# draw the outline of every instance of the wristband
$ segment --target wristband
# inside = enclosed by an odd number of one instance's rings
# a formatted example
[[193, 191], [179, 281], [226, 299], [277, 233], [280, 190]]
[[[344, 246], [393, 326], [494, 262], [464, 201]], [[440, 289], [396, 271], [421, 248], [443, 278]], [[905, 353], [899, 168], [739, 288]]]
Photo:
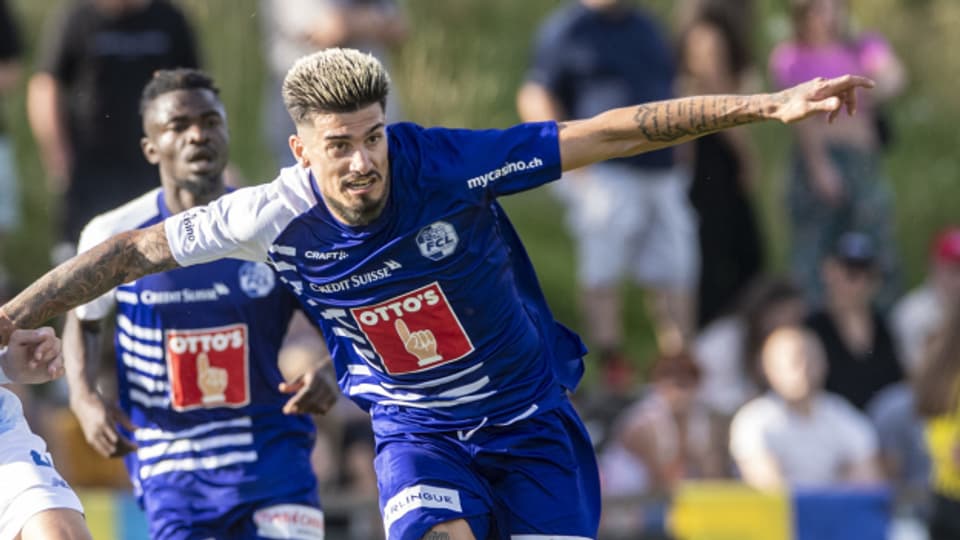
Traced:
[[[2, 362], [0, 362], [0, 384], [9, 384], [14, 382], [8, 378], [5, 374], [2, 367]], [[7, 346], [0, 347], [0, 359], [6, 356], [7, 352], [7, 348]]]

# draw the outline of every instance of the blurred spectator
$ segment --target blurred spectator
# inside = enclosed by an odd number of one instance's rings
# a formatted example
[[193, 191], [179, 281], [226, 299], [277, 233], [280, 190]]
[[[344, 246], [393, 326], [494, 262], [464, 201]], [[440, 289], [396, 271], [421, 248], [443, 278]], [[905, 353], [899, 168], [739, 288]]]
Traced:
[[823, 285], [816, 269], [840, 234], [846, 230], [868, 231], [878, 246], [877, 265], [880, 288], [878, 299], [881, 308], [888, 309], [898, 294], [898, 266], [893, 229], [892, 195], [890, 185], [882, 170], [881, 133], [877, 126], [877, 105], [901, 92], [905, 84], [905, 71], [886, 40], [878, 34], [851, 35], [846, 0], [790, 0], [794, 38], [776, 46], [770, 58], [771, 77], [778, 87], [784, 88], [817, 76], [830, 77], [848, 73], [872, 77], [878, 84], [870, 93], [861, 93], [856, 116], [840, 115], [829, 129], [824, 118], [812, 118], [795, 125], [795, 147], [788, 191], [788, 206], [792, 236], [791, 267], [814, 306], [823, 300]]
[[810, 315], [806, 323], [819, 337], [826, 352], [828, 370], [825, 389], [843, 396], [858, 409], [864, 410], [870, 399], [886, 386], [902, 380], [904, 375], [897, 353], [897, 349], [885, 316], [874, 307], [875, 293], [879, 279], [879, 273], [876, 247], [870, 236], [859, 232], [848, 232], [839, 237], [832, 252], [822, 264], [823, 280], [826, 286], [826, 297], [824, 306]]
[[[262, 25], [269, 75], [264, 101], [265, 124], [268, 145], [279, 167], [292, 165], [294, 160], [288, 145], [288, 137], [296, 131], [282, 101], [281, 88], [284, 77], [296, 59], [320, 49], [331, 47], [348, 47], [371, 53], [389, 68], [389, 52], [405, 41], [409, 32], [407, 19], [398, 0], [260, 0]], [[387, 102], [386, 118], [390, 123], [401, 120], [400, 102], [395, 85], [391, 89], [392, 98]]]
[[787, 486], [826, 486], [845, 483], [872, 483], [882, 479], [877, 460], [876, 436], [867, 418], [841, 397], [823, 391], [823, 380], [826, 367], [823, 350], [816, 335], [801, 327], [785, 327], [772, 332], [762, 348], [762, 367], [771, 391], [751, 401], [736, 414], [731, 427], [730, 449], [744, 480], [750, 485], [764, 489], [775, 489]]
[[[762, 269], [764, 256], [761, 237], [751, 200], [750, 192], [759, 172], [757, 156], [747, 128], [738, 128], [703, 137], [688, 145], [693, 154], [690, 198], [699, 219], [699, 244], [701, 264], [697, 297], [697, 327], [702, 328], [715, 318], [735, 308], [735, 302], [749, 283]], [[679, 46], [682, 88], [686, 95], [743, 93], [749, 90], [749, 80], [757, 78], [753, 67], [751, 35], [754, 8], [751, 0], [686, 0], [677, 4], [682, 12]]]
[[929, 272], [926, 282], [903, 297], [895, 306], [891, 316], [892, 328], [897, 338], [901, 353], [901, 360], [907, 370], [913, 369], [920, 357], [927, 342], [933, 333], [943, 323], [946, 306], [960, 298], [960, 226], [951, 226], [941, 231], [934, 240], [930, 255]]
[[[2, 114], [2, 99], [16, 87], [20, 79], [21, 71], [20, 57], [21, 51], [18, 27], [6, 0], [0, 0], [0, 253], [2, 253], [4, 236], [20, 225], [20, 199], [18, 182], [11, 139], [7, 134], [6, 124]], [[0, 281], [5, 280], [3, 266], [0, 265]]]
[[[577, 246], [581, 308], [589, 337], [603, 364], [605, 389], [620, 394], [630, 388], [632, 376], [631, 363], [624, 358], [620, 281], [625, 273], [651, 290], [654, 323], [661, 352], [675, 352], [682, 348], [693, 327], [693, 291], [698, 271], [695, 218], [687, 196], [688, 176], [676, 163], [672, 149], [666, 149], [590, 166], [571, 174], [569, 180], [556, 184], [569, 208], [568, 221]], [[555, 12], [540, 29], [533, 51], [532, 64], [517, 99], [520, 116], [526, 121], [586, 118], [608, 109], [672, 97], [677, 66], [659, 23], [648, 13], [623, 0], [579, 0]]]
[[178, 67], [196, 67], [198, 62], [194, 35], [181, 11], [167, 0], [73, 0], [55, 17], [48, 21], [37, 73], [29, 81], [27, 101], [29, 119], [43, 162], [51, 191], [62, 195], [59, 211], [60, 221], [59, 242], [53, 253], [54, 263], [73, 255], [81, 228], [93, 217], [154, 188], [160, 180], [156, 169], [144, 159], [140, 146], [141, 126], [139, 111], [140, 92], [155, 70]]
[[946, 311], [943, 324], [935, 335], [920, 366], [916, 382], [917, 410], [926, 421], [926, 441], [931, 460], [933, 501], [929, 526], [930, 540], [952, 540], [960, 538], [960, 401], [958, 395], [960, 380], [960, 303], [953, 301]]
[[[660, 357], [652, 367], [649, 392], [619, 415], [614, 424], [612, 437], [599, 456], [602, 492], [606, 496], [627, 496], [671, 492], [681, 480], [693, 478], [716, 478], [724, 473], [723, 454], [714, 435], [708, 410], [697, 402], [696, 396], [700, 375], [698, 366], [687, 352]], [[623, 517], [614, 517], [605, 509], [605, 520], [617, 520], [619, 530], [640, 525]], [[637, 518], [642, 517], [641, 509], [633, 506], [624, 513]]]

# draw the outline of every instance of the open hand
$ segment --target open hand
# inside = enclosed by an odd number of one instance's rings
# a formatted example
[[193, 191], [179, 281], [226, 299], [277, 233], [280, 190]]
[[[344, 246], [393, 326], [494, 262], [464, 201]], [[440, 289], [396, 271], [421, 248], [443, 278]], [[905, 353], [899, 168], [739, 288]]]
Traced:
[[280, 392], [287, 394], [294, 394], [283, 407], [283, 414], [322, 414], [328, 411], [335, 403], [338, 396], [338, 389], [328, 366], [324, 365], [314, 370], [306, 372], [289, 383], [284, 382], [279, 385]]
[[856, 112], [857, 100], [856, 92], [857, 88], [873, 88], [875, 84], [871, 79], [852, 75], [843, 76], [829, 79], [820, 77], [782, 91], [775, 95], [779, 104], [772, 116], [786, 123], [797, 122], [815, 114], [828, 112], [828, 121], [832, 122], [844, 108], [850, 116]]

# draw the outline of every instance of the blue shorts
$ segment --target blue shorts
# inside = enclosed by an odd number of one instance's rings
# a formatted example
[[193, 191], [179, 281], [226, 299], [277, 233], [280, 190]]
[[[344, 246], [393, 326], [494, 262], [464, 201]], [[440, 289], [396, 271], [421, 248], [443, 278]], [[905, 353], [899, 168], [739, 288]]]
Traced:
[[218, 519], [210, 520], [199, 520], [194, 516], [178, 511], [158, 509], [151, 511], [148, 507], [147, 512], [151, 540], [173, 540], [240, 539], [280, 539], [323, 540], [324, 522], [316, 489], [305, 492], [267, 499], [234, 507]]
[[472, 432], [401, 434], [378, 438], [375, 464], [380, 492], [380, 505], [388, 540], [420, 540], [434, 525], [458, 519], [467, 520], [477, 540], [512, 538], [586, 540], [596, 538], [601, 508], [598, 469], [589, 436], [572, 406], [566, 401], [560, 407], [505, 427], [485, 427]]

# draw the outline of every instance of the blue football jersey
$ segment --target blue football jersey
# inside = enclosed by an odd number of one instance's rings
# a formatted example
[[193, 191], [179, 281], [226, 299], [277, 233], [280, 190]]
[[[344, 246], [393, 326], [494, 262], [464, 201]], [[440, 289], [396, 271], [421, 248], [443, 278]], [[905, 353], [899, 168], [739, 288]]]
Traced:
[[[115, 342], [120, 405], [138, 428], [132, 436], [140, 448], [126, 458], [129, 471], [136, 489], [155, 498], [146, 502], [154, 507], [189, 508], [199, 519], [242, 504], [315, 488], [316, 483], [309, 461], [314, 435], [313, 421], [306, 415], [284, 415], [281, 410], [288, 397], [277, 390], [283, 379], [278, 366], [278, 353], [291, 318], [300, 303], [280, 282], [266, 263], [225, 258], [211, 263], [151, 275], [123, 285], [107, 295], [76, 310], [80, 320], [102, 319], [116, 306]], [[161, 190], [154, 190], [122, 207], [95, 218], [83, 232], [80, 248], [84, 249], [117, 232], [150, 226], [169, 216]]]
[[472, 430], [485, 426], [506, 425], [559, 406], [581, 377], [584, 348], [580, 338], [554, 321], [525, 252], [496, 197], [528, 189], [558, 178], [561, 172], [557, 126], [551, 122], [484, 131], [426, 128], [407, 123], [389, 125], [390, 193], [382, 214], [369, 226], [351, 227], [332, 217], [309, 170], [297, 166], [285, 169], [273, 183], [238, 190], [205, 207], [192, 209], [166, 220], [165, 227], [174, 257], [183, 266], [226, 257], [270, 262], [324, 332], [343, 392], [371, 413], [377, 433]]

